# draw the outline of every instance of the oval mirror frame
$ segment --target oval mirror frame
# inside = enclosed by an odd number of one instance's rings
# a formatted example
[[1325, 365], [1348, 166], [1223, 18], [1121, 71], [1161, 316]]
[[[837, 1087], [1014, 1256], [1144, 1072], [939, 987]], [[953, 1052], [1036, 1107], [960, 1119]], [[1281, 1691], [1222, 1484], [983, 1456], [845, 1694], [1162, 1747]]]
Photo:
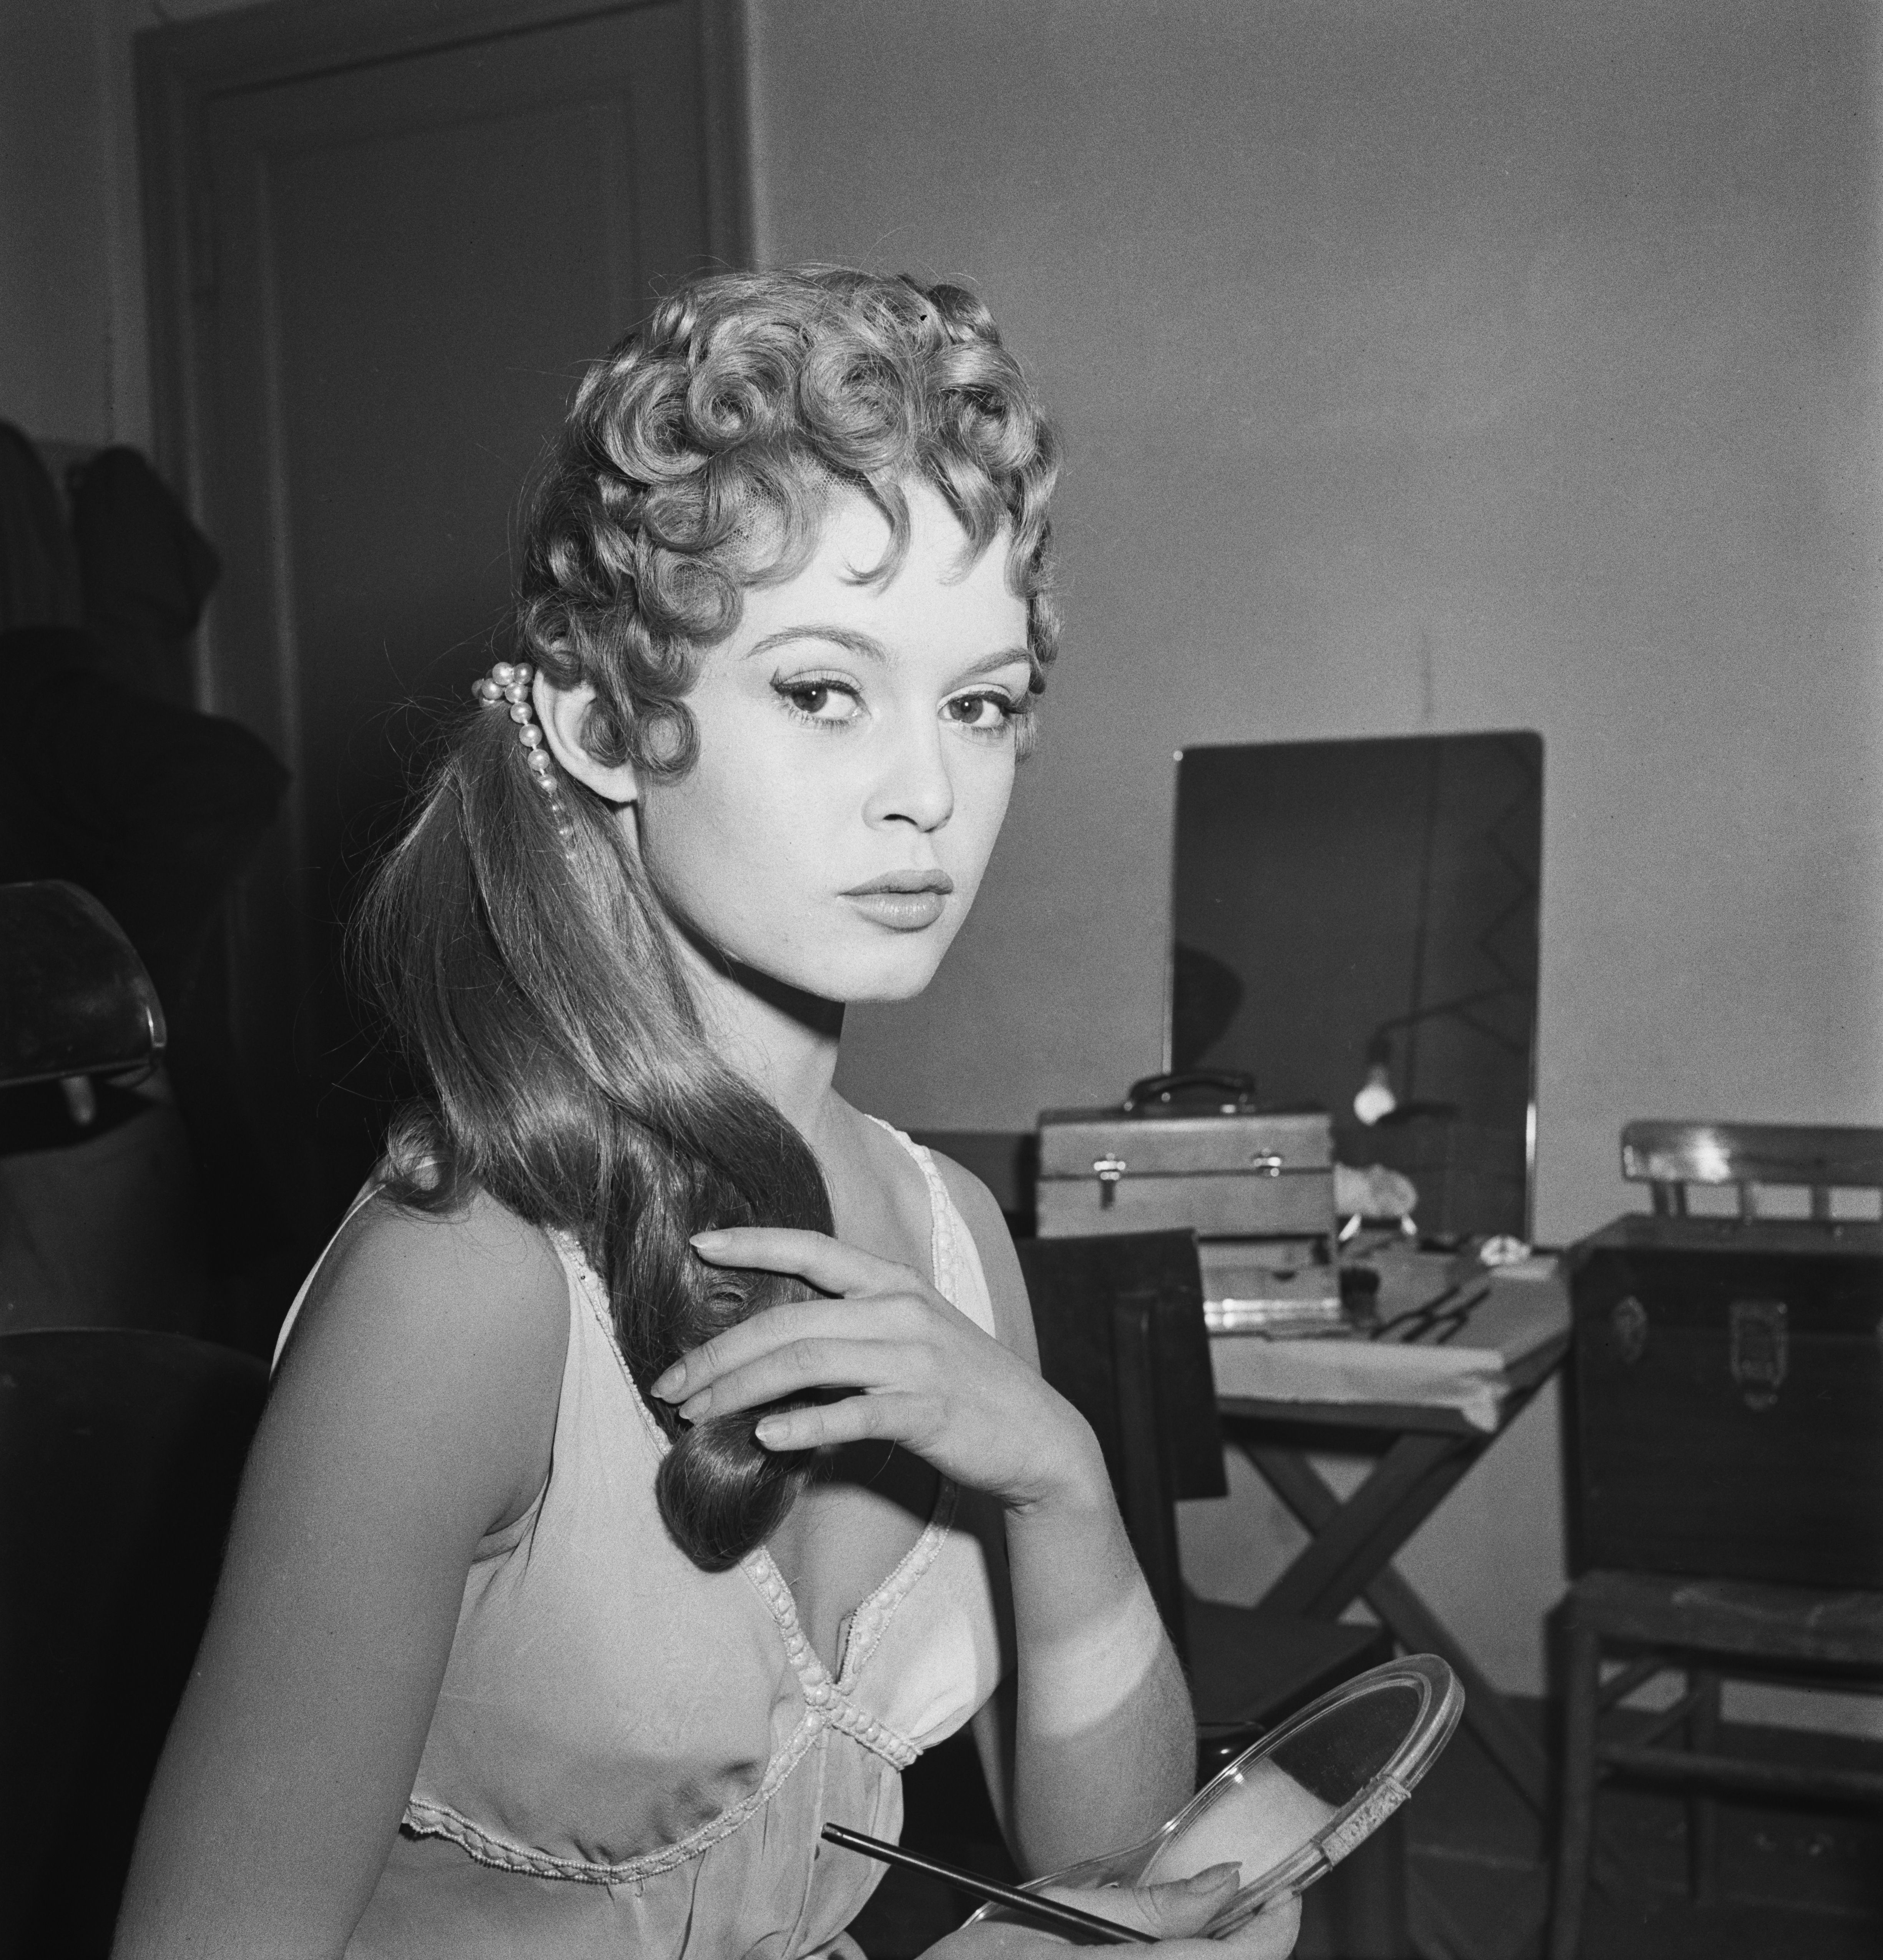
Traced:
[[1257, 1768], [1311, 1752], [1316, 1736], [1337, 1725], [1350, 1726], [1368, 1701], [1407, 1696], [1409, 1719], [1397, 1737], [1369, 1761], [1343, 1801], [1327, 1800], [1331, 1812], [1296, 1848], [1247, 1881], [1204, 1930], [1206, 1937], [1222, 1937], [1237, 1930], [1276, 1898], [1300, 1892], [1327, 1873], [1401, 1806], [1450, 1739], [1463, 1713], [1464, 1694], [1448, 1663], [1434, 1655], [1413, 1655], [1385, 1663], [1346, 1682], [1282, 1723], [1228, 1766], [1158, 1833], [1143, 1876], [1156, 1883], [1158, 1863], [1168, 1862], [1180, 1841], [1232, 1793], [1250, 1781]]
[[[1404, 1656], [1353, 1677], [1282, 1722], [1228, 1765], [1156, 1832], [1131, 1847], [1083, 1862], [1029, 1883], [1025, 1888], [1133, 1885], [1178, 1879], [1219, 1861], [1227, 1847], [1219, 1842], [1198, 1848], [1202, 1828], [1229, 1800], [1272, 1770], [1296, 1790], [1296, 1809], [1314, 1813], [1301, 1840], [1245, 1882], [1196, 1937], [1221, 1938], [1235, 1932], [1276, 1899], [1301, 1892], [1330, 1871], [1400, 1808], [1450, 1739], [1463, 1713], [1464, 1694], [1448, 1663], [1429, 1654]], [[1002, 1908], [982, 1907], [967, 1923], [1005, 1918]], [[1327, 1794], [1329, 1777], [1344, 1774], [1337, 1796]], [[1317, 1777], [1320, 1791], [1299, 1780], [1303, 1771]], [[1379, 1717], [1403, 1698], [1405, 1713]], [[1193, 1863], [1181, 1855], [1187, 1843], [1198, 1851]]]

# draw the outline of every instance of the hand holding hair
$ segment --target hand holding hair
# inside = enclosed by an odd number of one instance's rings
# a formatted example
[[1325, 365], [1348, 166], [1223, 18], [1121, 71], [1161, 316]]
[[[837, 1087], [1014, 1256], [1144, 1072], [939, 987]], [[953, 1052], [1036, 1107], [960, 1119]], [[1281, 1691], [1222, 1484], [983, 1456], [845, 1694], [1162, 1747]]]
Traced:
[[955, 1481], [1022, 1510], [1054, 1502], [1109, 1502], [1109, 1484], [1094, 1439], [1082, 1418], [1035, 1370], [962, 1316], [916, 1271], [815, 1231], [747, 1227], [700, 1233], [691, 1241], [700, 1258], [715, 1265], [791, 1274], [830, 1297], [769, 1308], [726, 1329], [682, 1358], [652, 1385], [652, 1392], [693, 1422], [827, 1389], [853, 1390], [845, 1398], [764, 1416], [754, 1432], [767, 1449], [803, 1450], [865, 1440], [897, 1443]]

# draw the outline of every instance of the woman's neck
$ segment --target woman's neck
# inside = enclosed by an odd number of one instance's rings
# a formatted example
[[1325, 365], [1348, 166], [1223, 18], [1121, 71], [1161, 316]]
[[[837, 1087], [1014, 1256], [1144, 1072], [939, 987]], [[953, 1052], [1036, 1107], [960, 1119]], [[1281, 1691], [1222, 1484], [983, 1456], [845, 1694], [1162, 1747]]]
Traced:
[[833, 1086], [843, 1020], [843, 1005], [791, 988], [681, 934], [680, 948], [709, 1042], [724, 1061], [760, 1089], [822, 1157], [843, 1108]]

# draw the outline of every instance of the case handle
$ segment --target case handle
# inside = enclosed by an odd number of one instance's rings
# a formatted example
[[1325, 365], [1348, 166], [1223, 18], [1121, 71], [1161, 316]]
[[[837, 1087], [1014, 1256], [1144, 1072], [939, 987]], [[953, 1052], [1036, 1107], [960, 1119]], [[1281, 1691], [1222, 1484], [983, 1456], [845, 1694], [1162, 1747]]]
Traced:
[[1255, 1079], [1252, 1074], [1240, 1071], [1196, 1070], [1156, 1074], [1138, 1080], [1131, 1085], [1121, 1106], [1124, 1113], [1133, 1113], [1149, 1104], [1169, 1108], [1187, 1092], [1207, 1090], [1217, 1092], [1219, 1113], [1233, 1113], [1251, 1108], [1255, 1100]]

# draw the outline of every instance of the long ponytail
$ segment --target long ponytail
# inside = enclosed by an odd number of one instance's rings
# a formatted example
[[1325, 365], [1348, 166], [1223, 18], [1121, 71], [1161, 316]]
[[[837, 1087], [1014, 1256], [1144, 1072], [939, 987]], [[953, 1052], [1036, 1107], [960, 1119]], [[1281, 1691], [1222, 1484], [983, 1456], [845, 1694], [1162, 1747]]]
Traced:
[[389, 1136], [384, 1185], [396, 1202], [435, 1211], [480, 1187], [530, 1223], [571, 1235], [607, 1289], [618, 1342], [635, 1382], [673, 1443], [656, 1481], [660, 1510], [676, 1542], [706, 1570], [724, 1570], [774, 1529], [803, 1481], [808, 1459], [757, 1446], [750, 1414], [687, 1426], [647, 1388], [680, 1355], [757, 1309], [805, 1293], [795, 1280], [707, 1267], [690, 1250], [689, 1235], [711, 1227], [769, 1223], [829, 1232], [833, 1220], [823, 1180], [807, 1144], [776, 1109], [710, 1052], [643, 872], [608, 815], [572, 784], [566, 791], [578, 834], [565, 846], [541, 798], [525, 788], [507, 718], [474, 718], [439, 772], [420, 816], [377, 875], [358, 925], [376, 993], [394, 1025], [417, 1036], [432, 1099], [400, 1113]]

